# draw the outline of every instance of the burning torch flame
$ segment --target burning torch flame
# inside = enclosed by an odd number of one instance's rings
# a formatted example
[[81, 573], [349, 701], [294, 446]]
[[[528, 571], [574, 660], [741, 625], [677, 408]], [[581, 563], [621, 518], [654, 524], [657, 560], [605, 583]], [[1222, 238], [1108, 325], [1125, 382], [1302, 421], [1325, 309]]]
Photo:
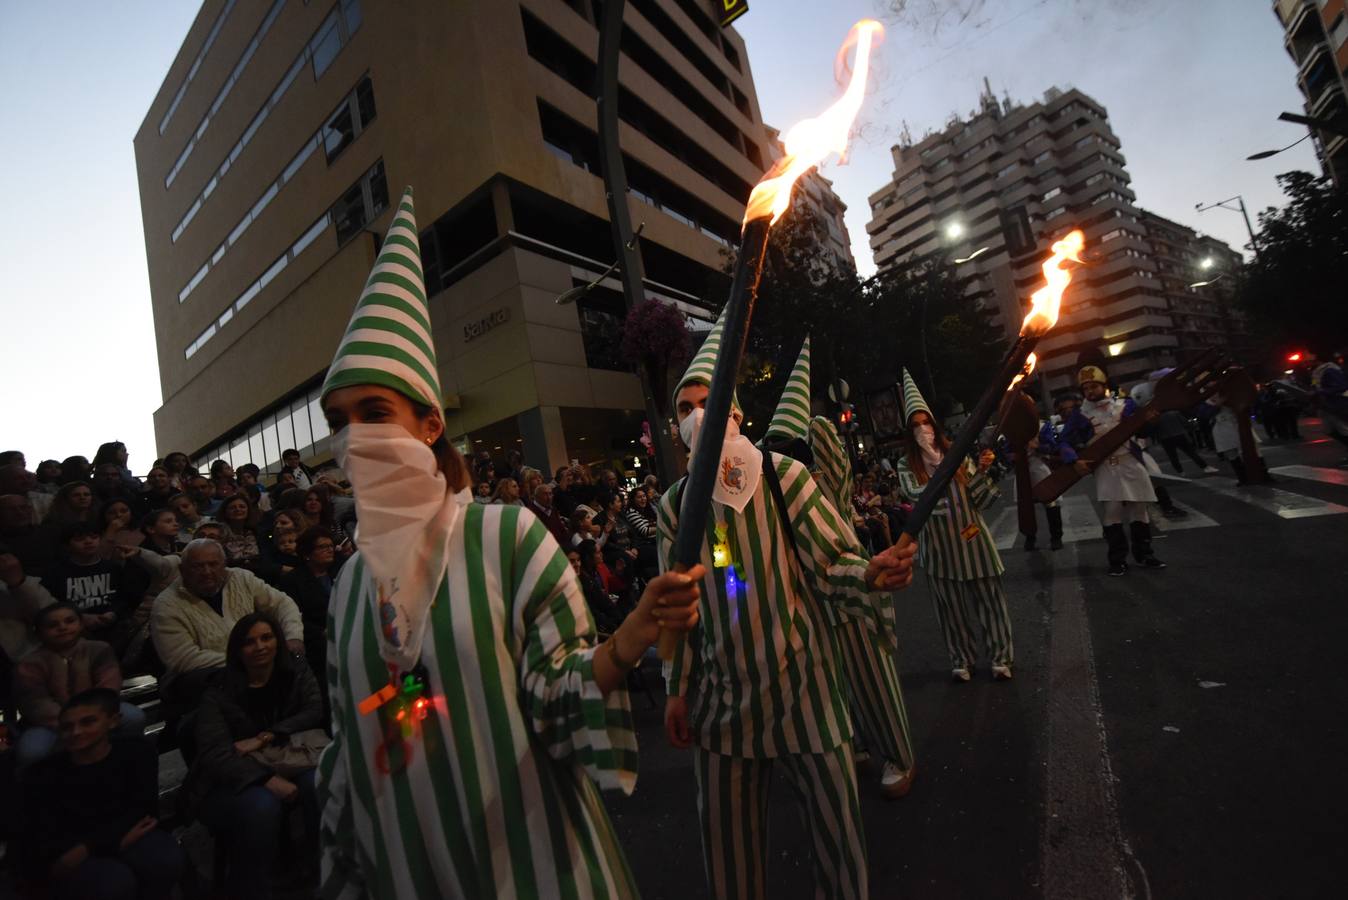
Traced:
[[1014, 377], [1007, 389], [1009, 393], [1014, 387], [1034, 372], [1037, 362], [1037, 357], [1035, 353], [1031, 352], [1028, 356], [1021, 372]]
[[854, 24], [839, 52], [840, 60], [854, 44], [856, 51], [852, 77], [842, 97], [819, 116], [803, 120], [792, 127], [782, 136], [787, 155], [777, 161], [753, 189], [746, 210], [744, 223], [769, 215], [773, 224], [789, 208], [792, 187], [797, 179], [812, 167], [822, 162], [830, 153], [845, 154], [849, 133], [863, 101], [869, 66], [869, 57], [874, 41], [883, 35], [883, 26], [875, 20], [865, 19]]
[[1056, 324], [1063, 293], [1071, 281], [1071, 272], [1063, 266], [1068, 261], [1081, 263], [1080, 254], [1084, 245], [1084, 233], [1080, 230], [1074, 230], [1052, 245], [1052, 256], [1044, 262], [1042, 269], [1046, 284], [1031, 296], [1031, 308], [1024, 320], [1021, 331], [1021, 335], [1042, 335]]

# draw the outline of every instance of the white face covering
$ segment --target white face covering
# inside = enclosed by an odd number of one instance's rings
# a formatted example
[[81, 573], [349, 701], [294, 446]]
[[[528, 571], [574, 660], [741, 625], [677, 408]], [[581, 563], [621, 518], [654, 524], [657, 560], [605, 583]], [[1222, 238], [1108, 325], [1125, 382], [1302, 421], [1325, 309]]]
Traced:
[[449, 540], [472, 498], [469, 489], [450, 494], [432, 449], [397, 424], [349, 424], [332, 438], [333, 453], [353, 486], [359, 525], [356, 540], [378, 603], [381, 656], [404, 671], [417, 664], [431, 605], [446, 570]]
[[[756, 491], [762, 472], [763, 454], [752, 442], [740, 433], [738, 423], [733, 416], [728, 420], [721, 454], [718, 463], [712, 496], [714, 500], [742, 512]], [[680, 436], [692, 452], [696, 452], [696, 442], [701, 432], [704, 410], [698, 407], [680, 423]]]
[[923, 457], [929, 467], [939, 464], [944, 455], [936, 446], [934, 426], [930, 424], [923, 424], [915, 427], [914, 432], [914, 438], [922, 452]]

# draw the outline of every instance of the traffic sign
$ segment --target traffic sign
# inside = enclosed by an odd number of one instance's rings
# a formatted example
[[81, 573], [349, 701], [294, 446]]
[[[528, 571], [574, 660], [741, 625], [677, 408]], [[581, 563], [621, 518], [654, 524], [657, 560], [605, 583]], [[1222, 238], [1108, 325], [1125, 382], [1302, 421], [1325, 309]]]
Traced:
[[726, 27], [748, 10], [748, 0], [710, 0], [713, 18], [717, 20], [722, 27]]

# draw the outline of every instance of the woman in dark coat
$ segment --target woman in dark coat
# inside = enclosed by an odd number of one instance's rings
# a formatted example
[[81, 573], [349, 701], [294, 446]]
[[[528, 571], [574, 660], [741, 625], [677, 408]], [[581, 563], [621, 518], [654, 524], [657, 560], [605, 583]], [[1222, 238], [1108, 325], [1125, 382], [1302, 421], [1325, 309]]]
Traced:
[[[315, 755], [302, 749], [316, 744], [312, 731], [323, 726], [323, 708], [318, 686], [308, 666], [288, 655], [282, 629], [270, 614], [258, 612], [242, 617], [231, 631], [226, 648], [226, 667], [220, 681], [205, 693], [195, 723], [196, 755], [188, 776], [188, 796], [225, 853], [227, 862], [227, 891], [230, 896], [261, 900], [270, 895], [270, 873], [277, 856], [287, 806], [302, 804], [309, 835], [317, 835], [318, 811], [314, 788]], [[291, 759], [281, 763], [279, 749], [291, 747]], [[307, 755], [313, 757], [311, 763], [295, 764]]]
[[296, 551], [303, 563], [281, 577], [280, 589], [294, 600], [301, 613], [307, 660], [322, 693], [326, 710], [327, 698], [326, 648], [327, 644], [326, 623], [336, 566], [335, 561], [335, 544], [330, 534], [322, 528], [316, 527], [303, 532], [298, 539]]

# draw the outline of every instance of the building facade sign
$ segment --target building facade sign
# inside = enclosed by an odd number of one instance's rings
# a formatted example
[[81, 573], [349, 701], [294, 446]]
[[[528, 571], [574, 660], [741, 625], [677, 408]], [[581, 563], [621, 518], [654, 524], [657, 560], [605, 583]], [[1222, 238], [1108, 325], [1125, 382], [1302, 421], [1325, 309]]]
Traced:
[[501, 308], [478, 320], [467, 324], [463, 328], [464, 342], [469, 343], [482, 336], [499, 326], [509, 321], [511, 317], [509, 308]]

